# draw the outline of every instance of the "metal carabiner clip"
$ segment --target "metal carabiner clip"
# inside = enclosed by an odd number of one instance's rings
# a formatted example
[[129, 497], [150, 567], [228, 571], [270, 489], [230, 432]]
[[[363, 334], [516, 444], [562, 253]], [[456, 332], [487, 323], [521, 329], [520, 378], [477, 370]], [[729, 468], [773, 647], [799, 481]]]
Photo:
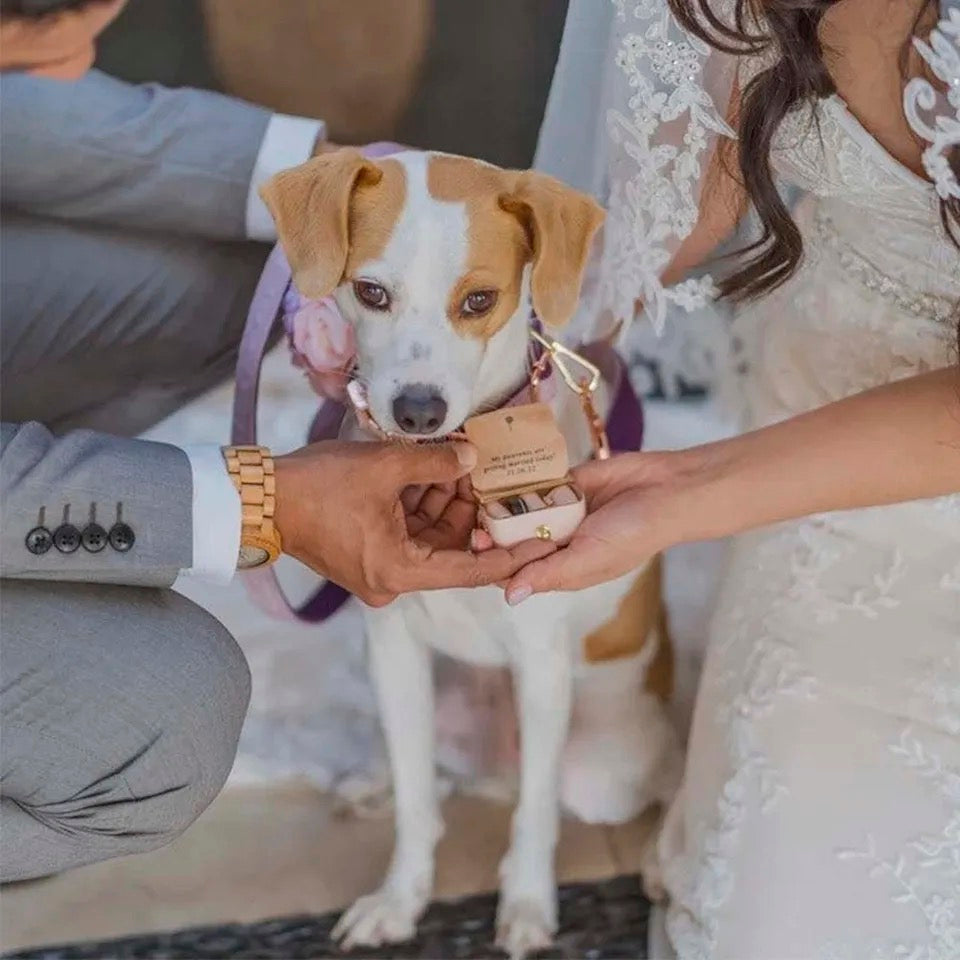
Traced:
[[[585, 392], [594, 393], [600, 383], [601, 375], [599, 368], [578, 353], [558, 341], [544, 335], [535, 329], [531, 329], [530, 334], [550, 355], [558, 370], [570, 389], [580, 394]], [[568, 358], [573, 361], [589, 375], [589, 379], [583, 377], [577, 378], [563, 358]]]
[[[591, 434], [595, 459], [604, 460], [609, 458], [611, 452], [605, 426], [594, 405], [593, 395], [601, 381], [601, 372], [599, 368], [577, 352], [531, 328], [530, 334], [544, 349], [551, 358], [566, 383], [572, 391], [578, 394]], [[588, 375], [578, 378], [564, 361], [563, 356], [572, 360]], [[539, 380], [538, 372], [531, 381], [531, 387], [535, 390]]]

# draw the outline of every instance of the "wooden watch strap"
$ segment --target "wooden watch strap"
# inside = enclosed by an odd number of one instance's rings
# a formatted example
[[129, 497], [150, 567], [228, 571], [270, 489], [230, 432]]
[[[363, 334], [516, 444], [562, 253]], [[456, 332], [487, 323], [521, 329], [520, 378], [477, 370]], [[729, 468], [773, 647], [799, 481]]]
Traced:
[[274, 515], [276, 506], [274, 460], [267, 448], [256, 446], [232, 446], [223, 448], [223, 453], [229, 475], [241, 498], [242, 516], [242, 526], [255, 528], [259, 534], [271, 537], [275, 536]]

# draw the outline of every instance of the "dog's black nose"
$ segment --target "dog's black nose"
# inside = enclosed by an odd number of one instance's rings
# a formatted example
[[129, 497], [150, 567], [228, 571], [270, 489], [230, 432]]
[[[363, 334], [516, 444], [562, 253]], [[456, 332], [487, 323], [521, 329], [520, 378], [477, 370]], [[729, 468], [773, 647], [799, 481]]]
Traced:
[[429, 434], [438, 431], [446, 416], [448, 407], [446, 402], [435, 387], [424, 384], [411, 384], [404, 387], [393, 401], [393, 414], [396, 422], [404, 432], [416, 434]]

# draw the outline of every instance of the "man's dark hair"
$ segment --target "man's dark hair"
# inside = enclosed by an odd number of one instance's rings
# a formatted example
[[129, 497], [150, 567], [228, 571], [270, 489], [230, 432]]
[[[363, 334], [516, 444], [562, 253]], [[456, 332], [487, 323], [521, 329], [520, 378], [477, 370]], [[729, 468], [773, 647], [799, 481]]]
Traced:
[[17, 16], [31, 18], [37, 18], [67, 10], [85, 7], [100, 0], [0, 0], [0, 14], [7, 16]]

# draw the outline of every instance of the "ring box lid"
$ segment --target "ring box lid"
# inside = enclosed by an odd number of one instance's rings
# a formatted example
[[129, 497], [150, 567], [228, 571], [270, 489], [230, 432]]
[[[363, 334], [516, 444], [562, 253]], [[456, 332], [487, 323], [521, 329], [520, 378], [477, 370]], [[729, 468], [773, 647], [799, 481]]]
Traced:
[[536, 488], [565, 479], [570, 471], [567, 446], [550, 406], [543, 402], [504, 408], [470, 418], [464, 423], [464, 430], [469, 441], [477, 447], [479, 461], [470, 476], [474, 491], [484, 500]]

